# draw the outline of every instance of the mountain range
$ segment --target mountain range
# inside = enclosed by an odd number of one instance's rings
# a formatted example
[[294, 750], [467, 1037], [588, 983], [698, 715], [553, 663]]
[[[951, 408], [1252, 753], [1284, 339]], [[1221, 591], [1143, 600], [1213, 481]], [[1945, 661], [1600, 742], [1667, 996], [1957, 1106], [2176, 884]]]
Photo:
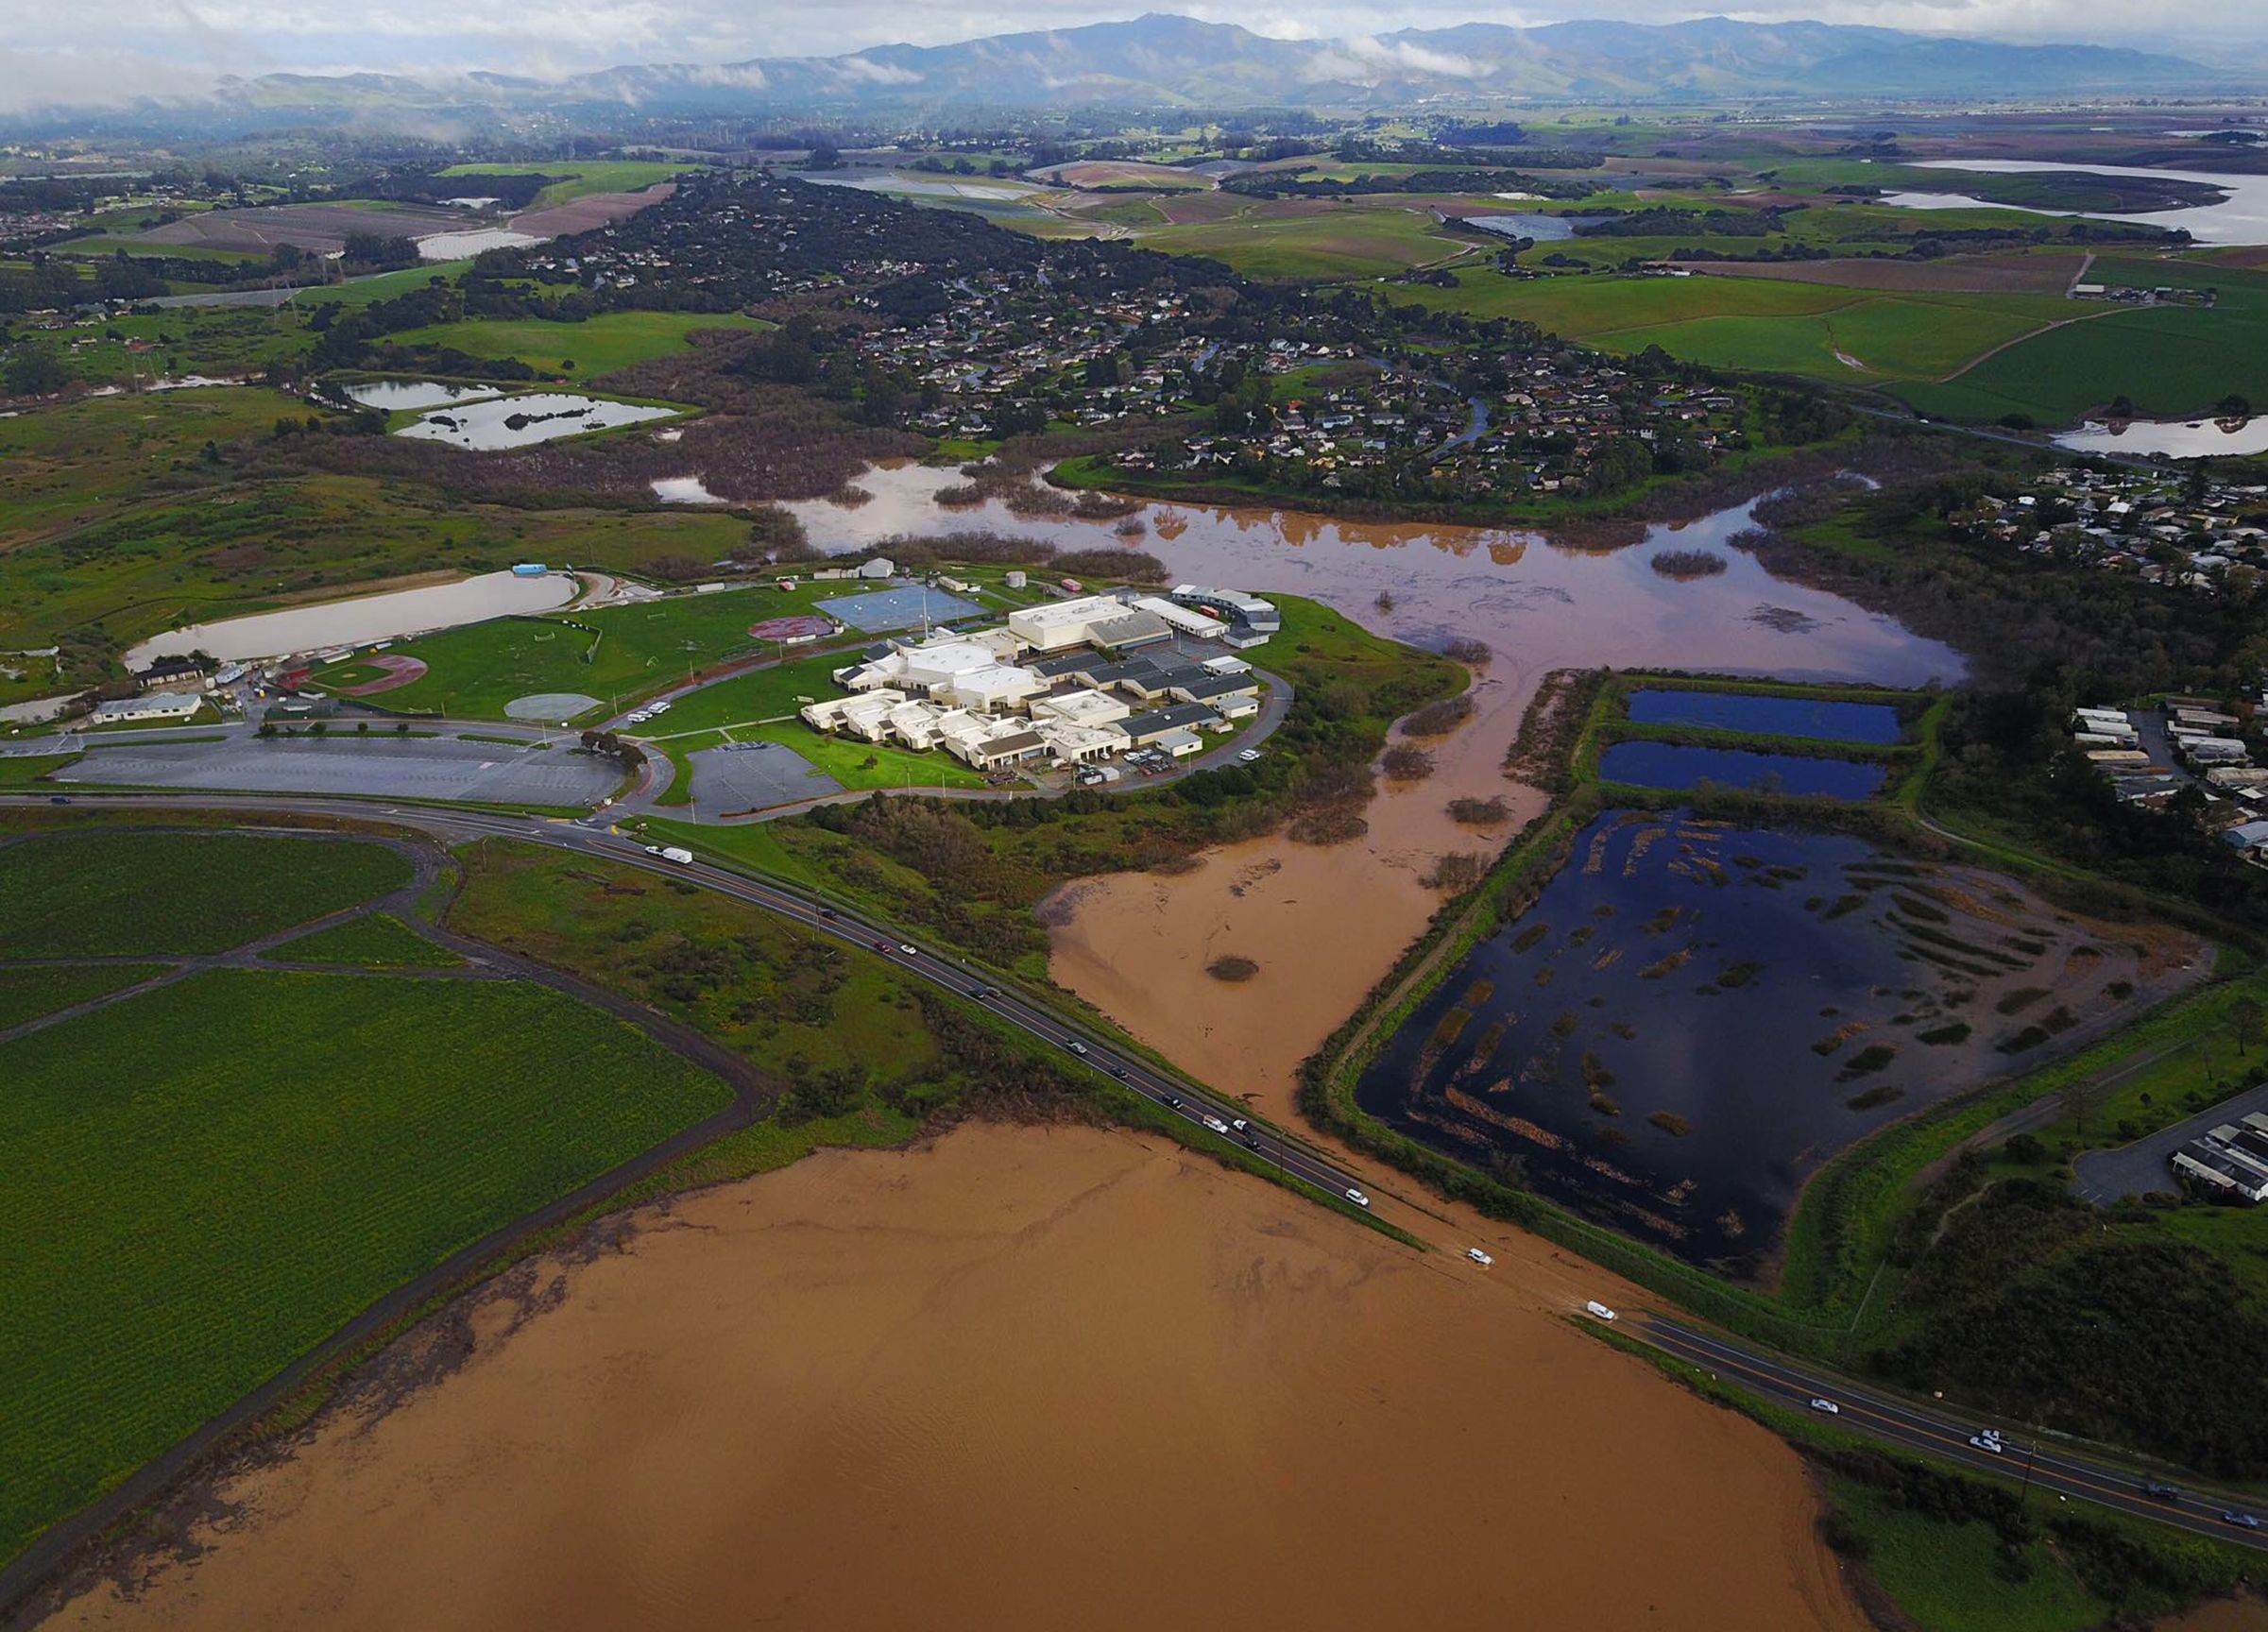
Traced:
[[1662, 26], [1590, 20], [1526, 27], [1483, 23], [1337, 40], [1286, 40], [1172, 14], [1150, 14], [1129, 21], [992, 36], [942, 46], [884, 45], [829, 57], [759, 59], [728, 64], [633, 64], [551, 81], [476, 73], [435, 84], [384, 76], [276, 75], [228, 83], [223, 96], [272, 109], [374, 102], [503, 106], [624, 104], [654, 111], [910, 111], [928, 109], [1167, 105], [1197, 108], [1399, 106], [1442, 100], [1738, 98], [1803, 95], [1844, 97], [1967, 97], [2195, 91], [2231, 76], [2178, 57], [2088, 44], [2021, 44], [1812, 22], [1749, 23], [1716, 17]]

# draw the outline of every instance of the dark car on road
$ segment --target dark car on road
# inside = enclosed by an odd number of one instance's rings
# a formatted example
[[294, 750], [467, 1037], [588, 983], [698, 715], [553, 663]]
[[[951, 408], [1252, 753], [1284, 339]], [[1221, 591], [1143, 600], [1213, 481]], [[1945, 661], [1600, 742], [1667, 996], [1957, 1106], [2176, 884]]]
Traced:
[[2145, 1483], [2141, 1488], [2141, 1493], [2152, 1500], [2171, 1504], [2179, 1502], [2181, 1493], [2178, 1488], [2169, 1484], [2157, 1483]]

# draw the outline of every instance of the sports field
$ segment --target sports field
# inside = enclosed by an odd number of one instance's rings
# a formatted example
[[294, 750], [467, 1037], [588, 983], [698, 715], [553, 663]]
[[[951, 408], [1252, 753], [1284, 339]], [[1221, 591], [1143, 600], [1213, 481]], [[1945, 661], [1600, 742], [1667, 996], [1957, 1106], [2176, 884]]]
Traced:
[[396, 649], [428, 664], [426, 675], [376, 700], [391, 710], [445, 712], [454, 718], [505, 719], [504, 706], [515, 698], [537, 692], [578, 692], [601, 698], [608, 708], [729, 657], [761, 653], [765, 646], [747, 633], [752, 624], [764, 619], [808, 610], [820, 586], [806, 583], [791, 593], [757, 586], [549, 618], [505, 619], [446, 632]]
[[225, 970], [196, 977], [0, 1046], [0, 1559], [230, 1405], [382, 1295], [486, 1234], [611, 1168], [727, 1103], [726, 1087], [621, 1022], [543, 988], [501, 981], [423, 980]]
[[688, 333], [699, 329], [758, 331], [773, 325], [734, 314], [711, 314], [654, 311], [607, 313], [580, 322], [555, 322], [539, 319], [470, 319], [405, 331], [387, 337], [397, 344], [442, 346], [487, 360], [517, 359], [544, 373], [592, 376], [674, 352], [684, 347]]

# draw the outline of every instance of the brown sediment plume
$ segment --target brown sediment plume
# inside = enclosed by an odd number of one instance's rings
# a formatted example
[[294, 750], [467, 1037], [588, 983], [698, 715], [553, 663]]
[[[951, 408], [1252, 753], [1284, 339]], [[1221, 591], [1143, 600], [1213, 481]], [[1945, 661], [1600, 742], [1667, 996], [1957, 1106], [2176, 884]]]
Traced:
[[1818, 1504], [1796, 1454], [1757, 1426], [1673, 1387], [1557, 1318], [1585, 1295], [1553, 1258], [1515, 1237], [1490, 1272], [1408, 1250], [1167, 1145], [1099, 1130], [971, 1127], [920, 1152], [825, 1152], [785, 1171], [647, 1209], [612, 1251], [540, 1260], [529, 1278], [552, 1305], [530, 1318], [502, 1291], [470, 1308], [471, 1352], [451, 1375], [367, 1418], [334, 1408], [290, 1453], [210, 1492], [232, 1517], [195, 1529], [195, 1562], [155, 1562], [131, 1594], [104, 1584], [61, 1607], [51, 1626], [144, 1629], [484, 1627], [488, 1632], [793, 1627], [1530, 1626], [1860, 1629], [1864, 1624], [1816, 1534]]

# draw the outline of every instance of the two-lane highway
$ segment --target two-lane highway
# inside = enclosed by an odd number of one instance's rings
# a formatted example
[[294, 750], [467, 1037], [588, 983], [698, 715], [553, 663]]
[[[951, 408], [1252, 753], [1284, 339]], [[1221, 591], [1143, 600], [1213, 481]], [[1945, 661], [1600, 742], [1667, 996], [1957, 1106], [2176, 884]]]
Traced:
[[[2076, 1498], [2225, 1541], [2268, 1550], [2268, 1532], [2249, 1529], [2223, 1518], [2224, 1512], [2251, 1513], [2251, 1498], [2183, 1488], [2160, 1498], [2147, 1495], [2146, 1485], [2180, 1486], [2180, 1475], [2158, 1476], [2117, 1469], [2077, 1454], [2059, 1442], [2025, 1431], [1994, 1433], [1991, 1424], [1805, 1370], [1777, 1357], [1651, 1313], [1633, 1313], [1626, 1322], [1638, 1337], [1750, 1393], [1804, 1410], [1816, 1400], [1827, 1400], [1838, 1408], [1829, 1420], [1862, 1436], [1987, 1472], [2025, 1481], [2062, 1501]], [[1981, 1438], [2003, 1446], [1997, 1453], [1975, 1443]]]

